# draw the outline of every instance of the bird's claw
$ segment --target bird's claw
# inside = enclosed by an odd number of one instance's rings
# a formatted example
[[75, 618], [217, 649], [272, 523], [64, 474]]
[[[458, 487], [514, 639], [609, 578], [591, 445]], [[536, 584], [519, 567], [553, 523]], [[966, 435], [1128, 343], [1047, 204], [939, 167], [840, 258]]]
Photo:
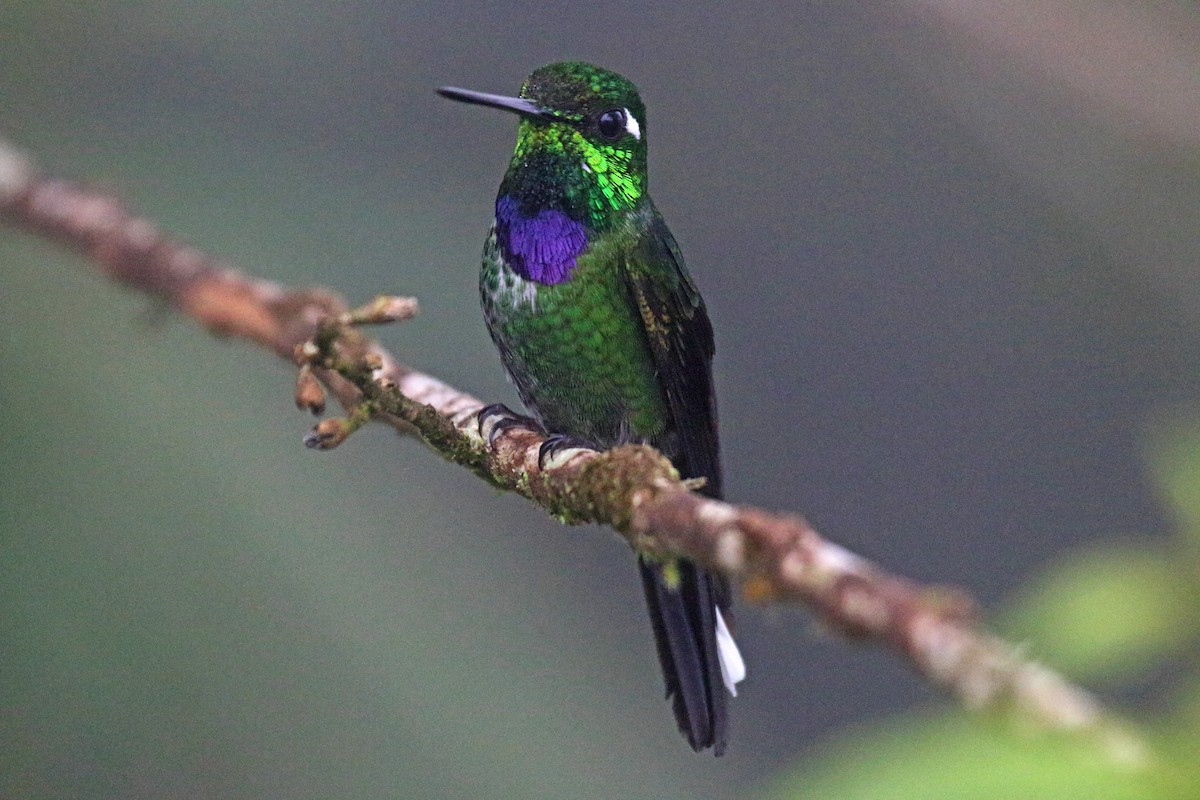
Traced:
[[500, 403], [484, 406], [478, 413], [478, 431], [480, 435], [487, 443], [490, 448], [499, 435], [512, 428], [519, 427], [542, 433], [541, 425], [533, 418], [517, 414], [505, 405]]
[[560, 434], [552, 434], [539, 446], [538, 461], [539, 469], [543, 470], [563, 465], [571, 458], [580, 452], [587, 451], [598, 451], [599, 449], [596, 445], [582, 438]]

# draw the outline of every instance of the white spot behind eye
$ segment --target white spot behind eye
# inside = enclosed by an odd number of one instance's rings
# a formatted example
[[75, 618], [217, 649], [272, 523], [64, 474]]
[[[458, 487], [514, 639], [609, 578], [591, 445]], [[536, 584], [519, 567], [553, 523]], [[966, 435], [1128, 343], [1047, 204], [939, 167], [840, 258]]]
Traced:
[[626, 132], [633, 136], [635, 139], [640, 140], [640, 135], [641, 133], [639, 123], [632, 113], [627, 108], [624, 109], [626, 120], [626, 124], [625, 126]]

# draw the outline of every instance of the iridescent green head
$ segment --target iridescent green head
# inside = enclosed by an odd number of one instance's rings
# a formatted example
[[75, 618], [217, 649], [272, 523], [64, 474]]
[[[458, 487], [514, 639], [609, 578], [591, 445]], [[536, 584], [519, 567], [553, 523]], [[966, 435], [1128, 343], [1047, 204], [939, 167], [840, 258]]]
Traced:
[[451, 99], [509, 110], [520, 115], [517, 144], [502, 191], [529, 205], [572, 212], [573, 217], [599, 223], [610, 212], [633, 208], [646, 193], [646, 110], [633, 83], [615, 73], [584, 62], [560, 62], [539, 68], [524, 81], [519, 97], [499, 96], [450, 87], [439, 89], [439, 93]]

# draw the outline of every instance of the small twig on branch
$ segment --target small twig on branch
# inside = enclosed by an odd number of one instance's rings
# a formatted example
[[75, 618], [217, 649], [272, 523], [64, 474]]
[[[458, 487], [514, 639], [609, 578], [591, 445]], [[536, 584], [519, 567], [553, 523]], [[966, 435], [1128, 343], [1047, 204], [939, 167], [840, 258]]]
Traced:
[[327, 450], [371, 418], [417, 434], [444, 458], [468, 468], [491, 483], [529, 498], [566, 523], [593, 522], [610, 525], [641, 551], [685, 556], [742, 582], [745, 595], [754, 602], [801, 602], [816, 611], [827, 624], [850, 635], [882, 642], [905, 656], [921, 674], [974, 709], [1007, 710], [1046, 729], [1078, 732], [1095, 737], [1121, 762], [1141, 765], [1148, 757], [1143, 743], [1124, 723], [1107, 713], [1092, 696], [977, 626], [970, 601], [944, 589], [925, 588], [893, 575], [825, 539], [797, 515], [780, 515], [710, 499], [693, 492], [663, 456], [648, 446], [630, 445], [603, 452], [571, 450], [541, 466], [537, 457], [544, 435], [522, 427], [480, 428], [481, 401], [397, 362], [384, 348], [361, 333], [360, 326], [409, 318], [417, 311], [414, 300], [384, 297], [353, 311], [338, 297], [325, 289], [291, 290], [245, 275], [163, 234], [151, 221], [129, 213], [117, 199], [70, 182], [41, 175], [19, 154], [0, 140], [0, 219], [84, 252], [103, 273], [180, 309], [212, 332], [253, 342], [298, 363], [297, 404], [319, 414], [328, 389], [349, 412], [345, 419], [324, 419], [306, 438], [306, 444]]

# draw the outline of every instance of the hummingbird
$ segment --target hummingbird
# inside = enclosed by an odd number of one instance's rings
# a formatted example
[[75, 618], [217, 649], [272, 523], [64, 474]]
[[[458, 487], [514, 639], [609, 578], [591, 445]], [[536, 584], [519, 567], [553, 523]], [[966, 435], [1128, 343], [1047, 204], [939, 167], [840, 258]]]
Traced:
[[[647, 192], [647, 127], [645, 107], [633, 82], [613, 72], [584, 62], [560, 62], [541, 67], [528, 76], [516, 98], [445, 86], [437, 91], [446, 98], [513, 112], [519, 117], [516, 147], [500, 185], [482, 259], [480, 290], [486, 325], [522, 402], [542, 429], [555, 435], [548, 444], [581, 444], [602, 449], [626, 443], [646, 443], [662, 451], [683, 477], [704, 479], [700, 491], [713, 498], [722, 496], [716, 413], [712, 375], [713, 333], [706, 309], [675, 240]], [[725, 579], [684, 559], [659, 559], [641, 553], [638, 564], [666, 688], [678, 727], [694, 750], [725, 751], [728, 728], [727, 700], [745, 674], [744, 662], [729, 631], [730, 589]]]

